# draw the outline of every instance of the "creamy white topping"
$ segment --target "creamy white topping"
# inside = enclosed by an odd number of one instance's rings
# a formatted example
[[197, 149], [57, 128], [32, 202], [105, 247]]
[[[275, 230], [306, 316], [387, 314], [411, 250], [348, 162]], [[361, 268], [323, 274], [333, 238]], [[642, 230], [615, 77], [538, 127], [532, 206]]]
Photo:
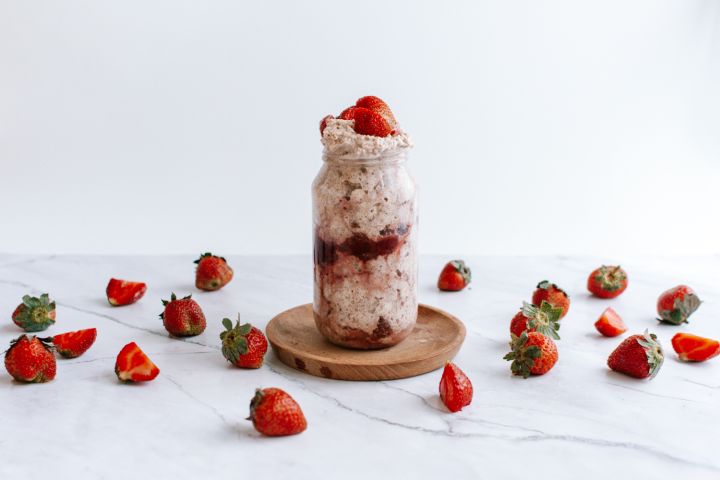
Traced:
[[326, 154], [350, 159], [355, 158], [374, 158], [412, 147], [411, 139], [405, 132], [399, 129], [396, 134], [385, 137], [358, 134], [354, 130], [354, 120], [328, 119], [321, 140], [325, 148]]

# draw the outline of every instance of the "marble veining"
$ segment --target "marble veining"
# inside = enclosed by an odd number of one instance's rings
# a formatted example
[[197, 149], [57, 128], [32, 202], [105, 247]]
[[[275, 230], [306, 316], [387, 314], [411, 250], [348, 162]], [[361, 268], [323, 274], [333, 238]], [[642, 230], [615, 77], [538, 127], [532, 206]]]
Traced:
[[[193, 256], [0, 256], [0, 341], [4, 345], [21, 333], [9, 318], [23, 294], [49, 292], [58, 305], [58, 321], [42, 336], [94, 326], [98, 328], [97, 344], [81, 358], [58, 361], [58, 378], [44, 386], [15, 384], [5, 372], [0, 377], [0, 478], [45, 478], [50, 464], [54, 478], [234, 478], [257, 475], [314, 478], [340, 474], [342, 478], [390, 477], [439, 478], [526, 478], [531, 469], [538, 478], [569, 479], [640, 475], [661, 478], [683, 475], [696, 479], [720, 478], [720, 460], [715, 453], [720, 402], [720, 359], [701, 364], [681, 364], [672, 351], [669, 338], [679, 330], [720, 338], [720, 257], [637, 257], [622, 259], [583, 257], [465, 257], [473, 272], [473, 285], [463, 293], [439, 293], [433, 284], [446, 258], [428, 256], [421, 258], [419, 301], [443, 308], [461, 318], [469, 329], [465, 343], [455, 360], [474, 382], [475, 396], [472, 405], [456, 415], [448, 413], [436, 395], [440, 371], [393, 382], [344, 382], [309, 376], [285, 366], [270, 353], [260, 370], [239, 370], [228, 365], [219, 352], [220, 319], [241, 313], [242, 319], [263, 328], [276, 313], [312, 299], [312, 266], [310, 256], [227, 257], [237, 273], [232, 283], [219, 292], [198, 292], [193, 285]], [[544, 277], [564, 286], [573, 300], [570, 312], [562, 322], [559, 363], [548, 375], [526, 380], [512, 377], [505, 361], [510, 318]], [[635, 333], [650, 327], [665, 346], [667, 359], [658, 377], [650, 382], [626, 378], [606, 369], [605, 358], [620, 340], [600, 338], [591, 326], [603, 308], [612, 304]], [[278, 386], [295, 396], [308, 418], [309, 429], [299, 436], [274, 439], [261, 437], [245, 419], [255, 387]], [[172, 293], [193, 295], [205, 311], [209, 327], [203, 335], [183, 340], [168, 337], [159, 318], [161, 302]], [[705, 302], [687, 325], [671, 327], [654, 322], [654, 303], [660, 291], [679, 283], [691, 284]], [[142, 385], [120, 385], [112, 371], [117, 351], [130, 340], [136, 341], [162, 370], [156, 381]], [[630, 276], [630, 288], [619, 298], [610, 302], [592, 298], [585, 291], [586, 276], [597, 264], [620, 261]], [[149, 291], [138, 304], [113, 309], [103, 297], [110, 276], [147, 281]]]

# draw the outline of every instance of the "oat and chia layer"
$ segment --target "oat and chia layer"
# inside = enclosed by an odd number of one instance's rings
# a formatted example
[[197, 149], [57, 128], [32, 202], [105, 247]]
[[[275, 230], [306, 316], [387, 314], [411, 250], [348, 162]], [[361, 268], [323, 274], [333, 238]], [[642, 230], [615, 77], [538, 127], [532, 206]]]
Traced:
[[417, 317], [416, 199], [414, 182], [405, 168], [405, 152], [410, 146], [409, 138], [403, 132], [383, 138], [356, 134], [353, 129], [353, 120], [329, 120], [323, 135], [325, 149], [324, 164], [313, 185], [314, 249], [314, 313], [317, 327], [333, 343], [353, 348], [381, 348], [397, 344], [412, 331]]

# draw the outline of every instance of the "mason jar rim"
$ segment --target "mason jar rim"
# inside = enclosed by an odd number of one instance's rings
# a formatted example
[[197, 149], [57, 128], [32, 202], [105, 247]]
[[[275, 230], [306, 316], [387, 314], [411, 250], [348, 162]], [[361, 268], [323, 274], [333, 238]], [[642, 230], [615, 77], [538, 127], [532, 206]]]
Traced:
[[358, 165], [381, 164], [387, 165], [401, 163], [407, 160], [407, 149], [399, 149], [372, 156], [361, 156], [345, 154], [339, 155], [330, 154], [325, 150], [323, 150], [322, 159], [325, 163], [349, 165]]

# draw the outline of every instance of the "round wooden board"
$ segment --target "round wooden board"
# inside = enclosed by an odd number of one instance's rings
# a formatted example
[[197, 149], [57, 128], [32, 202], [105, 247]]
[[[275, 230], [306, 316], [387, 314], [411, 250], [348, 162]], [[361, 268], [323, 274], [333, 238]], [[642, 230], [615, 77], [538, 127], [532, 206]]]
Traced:
[[453, 358], [460, 348], [465, 337], [465, 327], [459, 319], [439, 309], [425, 305], [419, 305], [417, 323], [411, 334], [398, 345], [383, 350], [356, 350], [339, 347], [326, 340], [316, 328], [311, 303], [282, 312], [270, 321], [266, 329], [267, 336], [276, 354], [282, 362], [291, 367], [312, 375], [343, 380], [389, 380], [409, 377], [436, 370]]

